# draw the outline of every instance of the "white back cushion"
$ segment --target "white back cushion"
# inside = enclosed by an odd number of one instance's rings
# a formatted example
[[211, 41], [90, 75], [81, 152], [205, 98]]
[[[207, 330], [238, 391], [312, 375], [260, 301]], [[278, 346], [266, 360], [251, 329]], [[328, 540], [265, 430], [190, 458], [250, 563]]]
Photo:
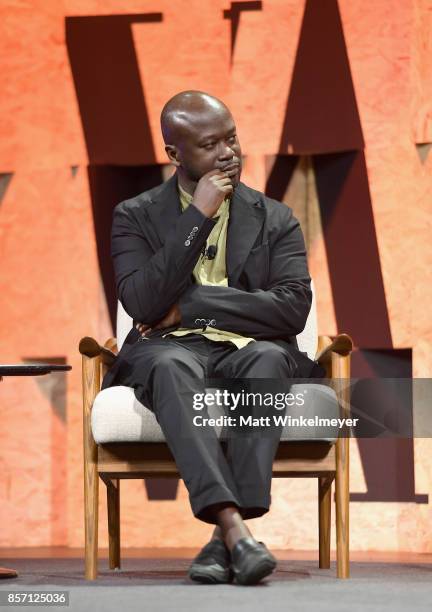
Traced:
[[311, 282], [312, 298], [312, 304], [306, 323], [304, 330], [299, 334], [297, 336], [297, 341], [300, 351], [306, 352], [310, 359], [314, 360], [317, 352], [318, 344], [318, 335], [317, 316], [315, 292], [313, 278]]
[[[300, 351], [306, 352], [310, 359], [314, 359], [316, 354], [318, 344], [316, 302], [313, 279], [311, 284], [312, 294], [312, 304], [304, 330], [297, 336], [297, 340]], [[120, 301], [118, 300], [116, 328], [118, 350], [120, 351], [126, 337], [133, 325], [133, 320], [124, 309]]]
[[117, 345], [119, 352], [127, 336], [133, 325], [133, 319], [127, 313], [123, 307], [122, 303], [118, 299], [117, 306], [116, 334], [117, 341]]

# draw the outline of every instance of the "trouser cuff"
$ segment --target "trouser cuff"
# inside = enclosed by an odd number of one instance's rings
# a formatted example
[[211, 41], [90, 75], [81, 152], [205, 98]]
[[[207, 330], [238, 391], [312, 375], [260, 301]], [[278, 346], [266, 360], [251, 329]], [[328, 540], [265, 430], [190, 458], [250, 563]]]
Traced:
[[193, 513], [196, 518], [204, 522], [216, 525], [217, 524], [212, 506], [223, 504], [227, 506], [232, 505], [237, 507], [240, 512], [241, 506], [241, 502], [228, 490], [221, 489], [216, 492], [211, 491], [194, 498], [190, 498], [191, 507]]

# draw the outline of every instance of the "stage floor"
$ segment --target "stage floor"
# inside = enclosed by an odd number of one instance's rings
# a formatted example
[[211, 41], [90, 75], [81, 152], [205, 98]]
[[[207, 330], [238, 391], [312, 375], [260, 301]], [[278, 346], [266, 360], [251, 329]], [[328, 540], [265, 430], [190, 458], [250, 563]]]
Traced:
[[351, 557], [351, 579], [341, 581], [336, 578], [335, 561], [330, 570], [319, 570], [315, 551], [273, 551], [279, 561], [276, 573], [259, 585], [252, 587], [233, 585], [196, 585], [185, 576], [191, 558], [197, 553], [196, 549], [127, 549], [123, 551], [123, 565], [120, 571], [109, 571], [105, 551], [101, 551], [100, 574], [96, 581], [88, 582], [83, 579], [83, 551], [79, 549], [55, 548], [38, 549], [0, 549], [0, 565], [15, 568], [19, 573], [18, 578], [0, 581], [0, 590], [66, 590], [70, 592], [70, 610], [116, 612], [122, 608], [126, 611], [188, 611], [252, 610], [262, 612], [280, 610], [294, 612], [312, 608], [318, 611], [358, 611], [403, 610], [430, 611], [432, 602], [432, 556], [412, 553], [378, 553], [352, 552]]

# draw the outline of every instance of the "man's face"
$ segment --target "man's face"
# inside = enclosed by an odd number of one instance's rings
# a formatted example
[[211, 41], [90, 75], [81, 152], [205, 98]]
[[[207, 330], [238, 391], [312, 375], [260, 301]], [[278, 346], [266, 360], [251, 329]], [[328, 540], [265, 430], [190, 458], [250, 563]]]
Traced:
[[235, 123], [229, 112], [224, 109], [212, 110], [197, 114], [191, 114], [187, 122], [181, 129], [181, 136], [176, 147], [179, 166], [188, 178], [197, 183], [203, 175], [214, 169], [226, 170], [238, 167], [238, 172], [230, 178], [234, 186], [238, 185], [242, 168], [241, 147], [237, 137]]

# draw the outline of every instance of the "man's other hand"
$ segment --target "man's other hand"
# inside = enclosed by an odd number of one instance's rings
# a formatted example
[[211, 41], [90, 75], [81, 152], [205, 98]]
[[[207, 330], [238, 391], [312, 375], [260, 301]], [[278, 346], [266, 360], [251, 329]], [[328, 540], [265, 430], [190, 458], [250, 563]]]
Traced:
[[137, 323], [136, 327], [143, 337], [145, 337], [154, 329], [162, 329], [174, 326], [180, 323], [181, 319], [181, 315], [177, 302], [170, 309], [163, 319], [156, 324], [151, 327], [147, 325], [141, 323]]

